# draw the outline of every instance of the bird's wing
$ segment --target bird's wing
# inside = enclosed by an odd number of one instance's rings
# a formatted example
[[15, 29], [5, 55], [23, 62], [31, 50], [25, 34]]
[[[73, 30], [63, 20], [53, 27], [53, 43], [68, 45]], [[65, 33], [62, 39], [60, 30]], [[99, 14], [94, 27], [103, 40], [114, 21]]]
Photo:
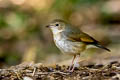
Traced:
[[77, 42], [92, 43], [90, 44], [95, 43], [99, 41], [97, 41], [87, 34], [82, 32], [77, 33], [79, 32], [74, 33], [76, 32], [71, 32], [73, 33], [66, 35], [68, 36], [68, 40], [70, 40], [74, 42], [74, 41]]
[[100, 44], [100, 42], [96, 40], [87, 34], [82, 32], [72, 32], [67, 35], [68, 39], [69, 40], [75, 42], [82, 42], [86, 44], [90, 44], [98, 47], [104, 49], [108, 51], [111, 51], [105, 47], [104, 46]]

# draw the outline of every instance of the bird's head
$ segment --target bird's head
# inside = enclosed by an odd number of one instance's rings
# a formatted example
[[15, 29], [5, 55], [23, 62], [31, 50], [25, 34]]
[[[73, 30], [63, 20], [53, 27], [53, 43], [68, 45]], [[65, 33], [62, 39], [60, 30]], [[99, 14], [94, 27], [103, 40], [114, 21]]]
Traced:
[[54, 35], [55, 34], [59, 33], [63, 31], [64, 31], [66, 26], [66, 22], [62, 20], [58, 19], [53, 20], [49, 25], [45, 26], [49, 28], [50, 28]]

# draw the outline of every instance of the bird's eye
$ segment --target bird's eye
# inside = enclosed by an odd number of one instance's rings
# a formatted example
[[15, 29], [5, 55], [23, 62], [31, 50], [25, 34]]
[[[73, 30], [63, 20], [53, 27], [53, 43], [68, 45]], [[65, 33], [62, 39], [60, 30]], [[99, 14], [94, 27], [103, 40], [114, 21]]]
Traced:
[[59, 24], [56, 24], [56, 26], [59, 26]]

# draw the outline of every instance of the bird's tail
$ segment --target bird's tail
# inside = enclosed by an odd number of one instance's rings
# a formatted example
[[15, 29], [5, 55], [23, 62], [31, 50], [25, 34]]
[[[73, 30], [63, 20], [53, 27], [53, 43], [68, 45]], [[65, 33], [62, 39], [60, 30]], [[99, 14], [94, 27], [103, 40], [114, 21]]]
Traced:
[[107, 48], [98, 43], [99, 44], [94, 44], [95, 46], [106, 50], [110, 52], [110, 49]]

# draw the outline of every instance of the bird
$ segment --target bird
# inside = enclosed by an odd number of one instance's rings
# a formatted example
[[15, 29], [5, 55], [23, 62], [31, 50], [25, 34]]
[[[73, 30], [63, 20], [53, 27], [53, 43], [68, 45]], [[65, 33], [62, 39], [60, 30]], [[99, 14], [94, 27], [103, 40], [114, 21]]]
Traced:
[[73, 57], [72, 62], [70, 66], [68, 71], [73, 72], [75, 67], [74, 64], [75, 66], [74, 62], [75, 64], [74, 60], [75, 62], [76, 57], [80, 57], [81, 52], [85, 51], [87, 46], [89, 45], [93, 45], [99, 48], [101, 48], [110, 52], [110, 49], [107, 48], [103, 46], [100, 42], [96, 40], [92, 37], [86, 33], [85, 33], [77, 27], [75, 27], [71, 24], [61, 19], [55, 19], [49, 23], [46, 27], [50, 28], [51, 31], [53, 35], [53, 38], [54, 42], [59, 49], [62, 53], [72, 55]]

